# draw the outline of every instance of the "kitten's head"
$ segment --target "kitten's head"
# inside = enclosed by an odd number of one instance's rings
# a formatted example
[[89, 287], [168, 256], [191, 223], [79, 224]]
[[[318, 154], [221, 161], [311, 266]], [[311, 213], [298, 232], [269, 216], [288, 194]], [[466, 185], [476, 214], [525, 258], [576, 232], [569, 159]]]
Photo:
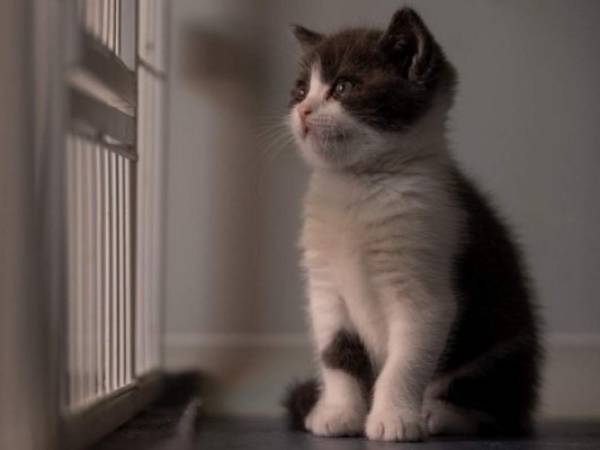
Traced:
[[349, 29], [330, 35], [324, 35], [299, 26], [294, 26], [294, 33], [302, 48], [301, 71], [293, 89], [289, 123], [302, 155], [311, 166], [345, 170], [368, 171], [387, 168], [427, 146], [429, 140], [443, 132], [446, 113], [451, 105], [456, 76], [455, 72], [419, 16], [410, 8], [403, 8], [394, 15], [387, 30]]

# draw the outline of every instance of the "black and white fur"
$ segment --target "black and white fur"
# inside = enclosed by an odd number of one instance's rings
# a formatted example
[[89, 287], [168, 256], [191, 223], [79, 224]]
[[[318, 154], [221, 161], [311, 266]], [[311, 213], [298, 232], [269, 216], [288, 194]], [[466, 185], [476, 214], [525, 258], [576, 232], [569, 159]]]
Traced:
[[301, 72], [293, 93], [289, 122], [300, 153], [313, 170], [304, 204], [304, 224], [301, 241], [307, 281], [308, 307], [318, 364], [319, 379], [292, 386], [285, 402], [293, 424], [321, 436], [366, 435], [369, 439], [393, 441], [418, 440], [429, 434], [521, 433], [530, 430], [536, 399], [540, 353], [536, 318], [520, 256], [505, 226], [483, 196], [461, 172], [451, 158], [445, 132], [447, 113], [452, 104], [456, 73], [418, 15], [406, 7], [395, 14], [387, 30], [351, 29], [327, 36], [296, 26], [295, 34], [303, 48]]

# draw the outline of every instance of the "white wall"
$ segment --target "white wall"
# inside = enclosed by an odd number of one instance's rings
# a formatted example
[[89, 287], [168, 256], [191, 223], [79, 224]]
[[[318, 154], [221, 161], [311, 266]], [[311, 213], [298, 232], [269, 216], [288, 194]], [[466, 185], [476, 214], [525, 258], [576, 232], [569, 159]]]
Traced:
[[[169, 160], [167, 294], [168, 360], [174, 365], [195, 364], [238, 376], [238, 398], [232, 394], [220, 406], [226, 409], [254, 408], [248, 385], [267, 396], [261, 412], [273, 411], [274, 391], [292, 366], [309, 371], [309, 354], [303, 350], [293, 364], [276, 363], [280, 349], [302, 348], [304, 325], [302, 279], [297, 267], [296, 237], [299, 227], [299, 206], [307, 174], [289, 146], [273, 146], [280, 154], [271, 160], [260, 152], [266, 145], [261, 132], [285, 112], [289, 88], [295, 73], [295, 46], [287, 25], [295, 21], [325, 32], [349, 24], [383, 26], [400, 3], [391, 0], [374, 2], [340, 0], [316, 1], [197, 2], [180, 0], [174, 4], [171, 122], [171, 151]], [[421, 0], [413, 2], [457, 67], [462, 81], [452, 117], [451, 137], [458, 160], [491, 194], [518, 232], [529, 261], [547, 331], [551, 337], [546, 411], [555, 414], [600, 413], [598, 389], [584, 396], [562, 389], [574, 376], [590, 383], [600, 366], [600, 236], [599, 232], [600, 154], [600, 58], [600, 3], [593, 0], [466, 1]], [[200, 66], [218, 67], [212, 75], [187, 69], [191, 54], [181, 52], [189, 45], [189, 27], [213, 30], [210, 37], [221, 43], [219, 57], [200, 59]], [[234, 356], [226, 358], [227, 350], [270, 348], [271, 357], [259, 363]], [[270, 389], [260, 382], [266, 367], [272, 367]], [[570, 366], [585, 361], [583, 369], [569, 372]]]
[[[45, 18], [58, 7], [37, 1], [0, 2], [0, 83], [3, 87], [0, 98], [0, 447], [21, 450], [47, 450], [56, 448], [55, 436], [52, 432], [58, 418], [48, 413], [55, 407], [53, 394], [54, 380], [52, 369], [55, 359], [48, 356], [54, 348], [48, 342], [50, 312], [54, 289], [47, 289], [56, 271], [56, 267], [46, 251], [51, 245], [42, 246], [42, 234], [52, 225], [50, 205], [55, 206], [55, 180], [51, 169], [59, 158], [40, 165], [38, 138], [44, 137], [44, 151], [55, 150], [51, 143], [53, 135], [40, 127], [49, 111], [56, 112], [56, 103], [50, 107], [46, 102], [50, 81], [47, 72], [52, 66], [42, 57], [56, 55], [52, 20], [39, 21], [33, 28], [34, 19]], [[37, 170], [43, 166], [43, 177]]]

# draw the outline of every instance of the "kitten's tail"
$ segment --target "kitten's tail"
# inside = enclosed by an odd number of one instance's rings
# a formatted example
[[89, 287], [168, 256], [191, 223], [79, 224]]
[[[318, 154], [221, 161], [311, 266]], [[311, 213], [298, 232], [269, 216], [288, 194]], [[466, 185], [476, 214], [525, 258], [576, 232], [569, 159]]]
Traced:
[[306, 430], [304, 423], [306, 417], [310, 412], [317, 401], [319, 397], [319, 385], [316, 379], [311, 379], [301, 382], [295, 382], [289, 387], [283, 400], [283, 406], [287, 409], [290, 428], [298, 430]]

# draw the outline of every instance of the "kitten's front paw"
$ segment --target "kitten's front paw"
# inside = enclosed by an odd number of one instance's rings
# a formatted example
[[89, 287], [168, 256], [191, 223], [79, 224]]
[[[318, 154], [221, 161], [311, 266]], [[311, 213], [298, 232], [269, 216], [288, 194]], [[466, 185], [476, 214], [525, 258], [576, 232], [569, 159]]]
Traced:
[[364, 422], [366, 414], [362, 408], [358, 408], [350, 405], [341, 405], [328, 404], [324, 402], [318, 402], [305, 420], [305, 427], [314, 434], [320, 436], [349, 436], [362, 434], [364, 427]]
[[370, 440], [393, 441], [419, 441], [423, 439], [424, 435], [419, 414], [408, 411], [404, 411], [389, 407], [372, 411], [367, 418], [365, 431], [367, 436]]

